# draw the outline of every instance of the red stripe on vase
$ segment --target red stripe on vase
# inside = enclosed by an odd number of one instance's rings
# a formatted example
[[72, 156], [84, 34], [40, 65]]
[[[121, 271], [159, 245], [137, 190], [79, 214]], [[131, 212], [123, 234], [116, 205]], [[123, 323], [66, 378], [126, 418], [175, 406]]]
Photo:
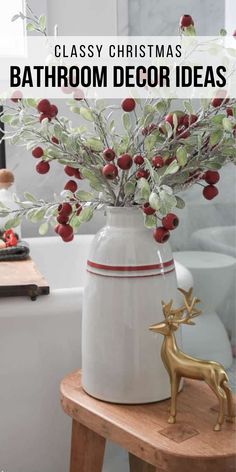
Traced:
[[104, 270], [113, 271], [139, 271], [148, 270], [163, 269], [170, 266], [175, 263], [173, 259], [159, 264], [148, 265], [138, 266], [115, 266], [105, 265], [93, 262], [88, 260], [87, 265], [93, 268]]
[[87, 269], [87, 272], [93, 275], [104, 277], [113, 278], [120, 278], [118, 279], [130, 278], [134, 279], [135, 278], [140, 278], [153, 277], [164, 276], [171, 273], [175, 271], [174, 267], [173, 269], [170, 270], [163, 273], [154, 274], [140, 275], [128, 276], [110, 275], [103, 274], [94, 272]]

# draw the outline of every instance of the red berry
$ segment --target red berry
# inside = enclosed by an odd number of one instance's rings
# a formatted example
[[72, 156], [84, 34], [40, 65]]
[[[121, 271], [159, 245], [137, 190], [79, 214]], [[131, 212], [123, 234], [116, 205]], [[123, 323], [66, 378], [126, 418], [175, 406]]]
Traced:
[[69, 218], [66, 214], [62, 213], [63, 214], [59, 214], [57, 218], [57, 222], [60, 224], [64, 224], [68, 223]]
[[146, 202], [142, 207], [143, 211], [146, 215], [150, 215], [154, 214], [156, 210], [151, 207], [149, 203], [150, 202]]
[[163, 227], [157, 227], [153, 232], [153, 236], [156, 242], [160, 243], [164, 243], [169, 239], [170, 235], [169, 231]]
[[79, 216], [82, 210], [82, 206], [80, 204], [76, 204], [77, 212], [76, 210], [76, 215]]
[[211, 105], [216, 108], [217, 107], [218, 107], [222, 104], [224, 100], [223, 98], [218, 98], [216, 97], [211, 100]]
[[179, 135], [180, 140], [181, 139], [185, 139], [189, 137], [190, 135], [190, 131], [183, 125], [179, 125], [176, 130], [176, 134]]
[[140, 155], [135, 155], [133, 161], [134, 159], [134, 163], [137, 165], [142, 165], [144, 162], [144, 158]]
[[185, 114], [187, 115], [184, 115], [183, 120], [183, 125], [186, 127], [188, 127], [195, 123], [198, 119], [198, 116], [194, 114], [189, 115]]
[[216, 187], [213, 185], [209, 185], [205, 187], [204, 187], [203, 191], [203, 195], [207, 200], [211, 200], [217, 196], [219, 192], [218, 191], [217, 187]]
[[33, 149], [32, 152], [33, 157], [37, 158], [41, 158], [43, 156], [44, 152], [42, 148], [41, 147], [37, 147]]
[[48, 121], [51, 121], [51, 116], [50, 116], [46, 114], [42, 113], [41, 115], [40, 113], [39, 120], [41, 123], [44, 119], [48, 119]]
[[180, 28], [183, 28], [188, 27], [194, 25], [194, 22], [191, 16], [192, 15], [188, 15], [186, 14], [182, 16], [181, 15], [179, 26], [180, 24]]
[[36, 171], [40, 174], [45, 174], [50, 170], [50, 166], [48, 162], [44, 161], [40, 161], [36, 166]]
[[227, 116], [233, 116], [233, 109], [231, 107], [228, 107], [226, 108]]
[[62, 237], [63, 241], [66, 242], [70, 242], [74, 239], [74, 235], [73, 232], [70, 236], [66, 237]]
[[173, 230], [177, 227], [179, 223], [179, 219], [178, 218], [175, 214], [171, 213], [169, 213], [162, 219], [162, 223], [163, 227], [167, 230]]
[[61, 204], [60, 204], [58, 208], [58, 212], [61, 214], [63, 214], [69, 216], [72, 212], [72, 207], [70, 203], [66, 202]]
[[136, 173], [135, 175], [137, 180], [141, 179], [139, 178], [144, 178], [148, 179], [149, 176], [149, 172], [147, 170], [143, 169], [139, 169]]
[[163, 158], [159, 155], [155, 156], [152, 159], [152, 164], [154, 168], [159, 168], [163, 167], [164, 163]]
[[66, 224], [64, 225], [60, 225], [58, 229], [58, 233], [63, 239], [69, 237], [73, 234], [73, 229], [70, 225]]
[[176, 161], [176, 157], [174, 156], [172, 157], [170, 157], [166, 159], [164, 163], [166, 165], [170, 165], [175, 159]]
[[142, 134], [145, 136], [150, 135], [153, 131], [157, 129], [157, 125], [156, 125], [153, 123], [151, 123], [151, 124], [142, 129]]
[[117, 161], [118, 166], [123, 170], [128, 170], [132, 167], [133, 163], [132, 157], [128, 154], [124, 154], [120, 156]]
[[56, 105], [52, 104], [51, 106], [50, 104], [50, 109], [49, 114], [51, 118], [54, 118], [58, 113], [58, 109]]
[[170, 124], [173, 128], [174, 124], [173, 117], [175, 113], [177, 120], [178, 125], [179, 125], [183, 124], [184, 114], [183, 112], [177, 111], [178, 112], [174, 113], [171, 112], [166, 115], [164, 120]]
[[132, 98], [127, 98], [122, 100], [121, 105], [122, 109], [126, 112], [130, 112], [134, 110], [136, 105], [136, 103], [134, 99]]
[[51, 137], [51, 142], [54, 144], [59, 144], [59, 140], [54, 136]]
[[59, 229], [60, 225], [61, 224], [57, 224], [54, 228], [54, 231], [58, 234]]
[[173, 113], [168, 113], [165, 117], [164, 119], [166, 123], [167, 121], [172, 127], [173, 125]]
[[23, 97], [23, 95], [21, 91], [17, 91], [13, 92], [13, 93], [11, 97], [11, 101], [15, 103], [16, 103], [22, 99]]
[[84, 93], [81, 89], [76, 89], [73, 94], [73, 96], [74, 100], [75, 100], [79, 101], [84, 99], [85, 98]]
[[118, 175], [118, 168], [113, 164], [107, 164], [103, 167], [102, 172], [102, 173], [107, 179], [111, 180], [115, 179]]
[[75, 170], [74, 168], [67, 165], [64, 167], [64, 172], [69, 176], [71, 177], [74, 176], [74, 172]]
[[79, 169], [74, 169], [74, 177], [80, 180], [82, 180], [82, 177], [80, 172]]
[[103, 156], [105, 160], [109, 162], [114, 160], [115, 158], [115, 153], [113, 149], [108, 147], [103, 150]]
[[220, 175], [218, 171], [215, 171], [209, 170], [205, 173], [204, 177], [205, 181], [209, 184], [215, 184], [219, 181], [220, 177]]
[[72, 191], [70, 192], [75, 193], [78, 187], [76, 182], [74, 180], [70, 180], [65, 184], [64, 189], [67, 190]]
[[44, 99], [43, 99], [39, 101], [37, 105], [37, 110], [41, 113], [50, 115], [50, 109], [51, 105], [49, 101], [50, 100]]
[[236, 30], [234, 31], [232, 36], [236, 38]]

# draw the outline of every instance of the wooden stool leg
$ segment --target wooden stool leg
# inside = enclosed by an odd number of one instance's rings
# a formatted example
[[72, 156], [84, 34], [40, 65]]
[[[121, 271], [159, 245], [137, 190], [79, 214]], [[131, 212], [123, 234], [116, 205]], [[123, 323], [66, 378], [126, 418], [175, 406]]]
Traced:
[[102, 472], [103, 462], [105, 447], [105, 439], [86, 427], [74, 420], [73, 419], [72, 426], [71, 453], [70, 472]]
[[145, 462], [134, 455], [133, 456], [130, 452], [129, 455], [129, 460], [130, 468], [130, 472], [157, 472], [156, 468], [153, 466]]

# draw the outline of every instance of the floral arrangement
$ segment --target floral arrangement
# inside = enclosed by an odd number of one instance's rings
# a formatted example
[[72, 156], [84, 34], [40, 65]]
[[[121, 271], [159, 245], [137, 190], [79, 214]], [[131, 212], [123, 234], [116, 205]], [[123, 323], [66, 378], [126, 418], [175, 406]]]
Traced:
[[[216, 185], [220, 178], [219, 171], [224, 164], [235, 162], [236, 142], [236, 100], [229, 99], [226, 94], [217, 95], [211, 100], [202, 99], [198, 111], [194, 109], [195, 104], [190, 100], [183, 101], [181, 110], [175, 108], [174, 100], [152, 99], [140, 100], [130, 97], [123, 100], [120, 105], [111, 105], [104, 101], [88, 101], [80, 89], [66, 89], [65, 93], [71, 94], [72, 98], [67, 101], [70, 111], [84, 121], [84, 125], [75, 126], [67, 117], [60, 116], [57, 106], [46, 99], [25, 99], [16, 91], [12, 96], [10, 102], [4, 103], [4, 110], [1, 115], [1, 121], [9, 125], [3, 139], [9, 139], [11, 143], [25, 146], [36, 160], [36, 172], [43, 175], [49, 173], [51, 167], [58, 164], [64, 167], [65, 174], [68, 179], [61, 194], [50, 202], [39, 199], [26, 192], [24, 201], [17, 200], [19, 207], [6, 225], [6, 229], [17, 226], [23, 216], [33, 222], [41, 222], [38, 233], [45, 235], [50, 225], [55, 226], [55, 230], [65, 242], [71, 241], [81, 224], [90, 220], [96, 210], [104, 206], [139, 206], [144, 215], [144, 224], [149, 228], [153, 228], [154, 239], [160, 244], [168, 240], [171, 231], [179, 224], [175, 209], [184, 207], [184, 200], [177, 194], [193, 185], [199, 185], [204, 198], [211, 200], [219, 194]], [[30, 10], [27, 18], [29, 30], [36, 30], [46, 35], [45, 17], [37, 18]], [[195, 34], [194, 23], [191, 15], [184, 15], [180, 20], [180, 29], [182, 34], [191, 35]], [[12, 212], [1, 205], [0, 213], [3, 217]], [[117, 132], [116, 118], [123, 128], [121, 135]], [[25, 17], [22, 13], [13, 18]], [[88, 186], [80, 184], [83, 179]]]

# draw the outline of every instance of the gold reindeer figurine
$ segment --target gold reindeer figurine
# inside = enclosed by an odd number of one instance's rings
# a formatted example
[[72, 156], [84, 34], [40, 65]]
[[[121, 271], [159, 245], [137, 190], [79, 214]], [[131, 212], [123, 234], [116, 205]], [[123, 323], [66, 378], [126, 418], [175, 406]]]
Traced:
[[166, 304], [162, 301], [163, 312], [165, 319], [163, 322], [152, 325], [149, 329], [154, 332], [164, 335], [164, 339], [161, 350], [161, 354], [162, 360], [170, 376], [171, 390], [171, 403], [170, 416], [167, 422], [172, 423], [176, 423], [176, 402], [180, 381], [182, 377], [205, 381], [213, 391], [217, 397], [219, 402], [219, 411], [216, 425], [214, 427], [214, 431], [220, 431], [224, 418], [224, 403], [227, 399], [228, 413], [228, 421], [233, 422], [233, 405], [232, 392], [228, 385], [228, 377], [222, 365], [216, 362], [197, 359], [190, 356], [181, 351], [177, 346], [174, 332], [177, 330], [180, 324], [194, 325], [193, 318], [202, 313], [194, 307], [200, 300], [192, 297], [192, 288], [187, 292], [182, 289], [178, 289], [183, 295], [184, 299], [184, 303], [179, 309], [172, 309], [173, 300]]

